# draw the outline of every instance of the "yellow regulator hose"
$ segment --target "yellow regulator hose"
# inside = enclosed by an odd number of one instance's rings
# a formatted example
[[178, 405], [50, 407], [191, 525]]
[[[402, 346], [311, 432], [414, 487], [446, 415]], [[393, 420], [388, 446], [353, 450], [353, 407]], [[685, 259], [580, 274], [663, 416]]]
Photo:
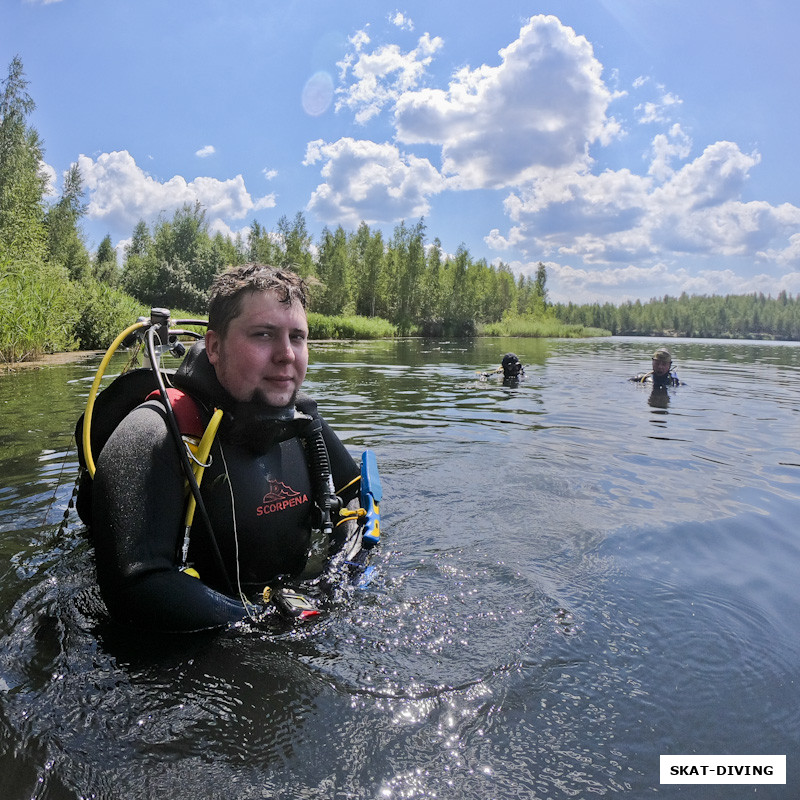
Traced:
[[82, 437], [84, 456], [90, 476], [94, 478], [96, 469], [91, 450], [91, 440], [90, 436], [92, 413], [99, 386], [105, 371], [112, 357], [124, 339], [134, 331], [150, 323], [148, 321], [140, 321], [133, 324], [118, 335], [107, 351], [99, 367], [90, 391], [84, 416]]
[[[195, 463], [193, 469], [199, 487], [202, 480], [204, 470], [208, 464], [208, 460], [211, 447], [221, 420], [223, 415], [222, 409], [216, 409], [206, 429], [195, 454]], [[193, 519], [196, 503], [194, 495], [190, 494], [185, 521], [187, 528], [191, 526]]]
[[[204, 471], [209, 462], [210, 451], [223, 415], [222, 409], [216, 409], [208, 425], [198, 446], [194, 459], [195, 463], [193, 469], [198, 487], [201, 483]], [[188, 555], [190, 532], [196, 507], [196, 500], [194, 494], [190, 492], [187, 504], [184, 527], [184, 537], [181, 554], [185, 572], [195, 577], [199, 577], [195, 569], [185, 567]]]

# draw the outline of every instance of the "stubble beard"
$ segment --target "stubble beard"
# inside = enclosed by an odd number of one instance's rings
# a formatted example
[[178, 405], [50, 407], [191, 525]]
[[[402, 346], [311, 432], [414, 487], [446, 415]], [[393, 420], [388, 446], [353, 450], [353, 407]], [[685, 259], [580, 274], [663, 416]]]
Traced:
[[249, 402], [273, 408], [286, 408], [291, 406], [295, 406], [299, 389], [295, 388], [288, 402], [282, 405], [277, 406], [270, 402], [261, 388], [257, 387], [253, 391], [251, 397], [249, 398]]

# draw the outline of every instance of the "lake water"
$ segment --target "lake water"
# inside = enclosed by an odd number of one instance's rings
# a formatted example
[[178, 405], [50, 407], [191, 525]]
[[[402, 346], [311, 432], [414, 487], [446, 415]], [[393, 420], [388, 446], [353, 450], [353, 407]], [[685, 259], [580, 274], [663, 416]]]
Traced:
[[[306, 387], [355, 455], [370, 446], [377, 454], [383, 482], [383, 542], [373, 558], [377, 577], [346, 605], [322, 621], [274, 635], [251, 628], [203, 636], [143, 637], [110, 625], [94, 586], [92, 555], [73, 511], [62, 525], [77, 469], [72, 428], [83, 407], [99, 359], [0, 377], [0, 798], [102, 798], [468, 799], [642, 797], [685, 798], [794, 798], [800, 785], [800, 345], [676, 340], [669, 343], [684, 385], [656, 395], [625, 379], [648, 366], [655, 340], [614, 338], [586, 340], [403, 341], [314, 345]], [[787, 785], [659, 785], [660, 754], [786, 754]], [[517, 388], [477, 377], [512, 349], [527, 366], [527, 377]]]

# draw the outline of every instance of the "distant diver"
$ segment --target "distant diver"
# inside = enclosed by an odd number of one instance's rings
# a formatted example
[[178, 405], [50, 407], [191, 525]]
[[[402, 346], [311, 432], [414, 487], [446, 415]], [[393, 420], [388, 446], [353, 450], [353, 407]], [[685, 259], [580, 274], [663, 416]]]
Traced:
[[501, 360], [501, 365], [497, 368], [491, 371], [478, 373], [485, 378], [502, 373], [504, 385], [512, 385], [518, 383], [520, 379], [524, 377], [525, 373], [524, 367], [515, 353], [506, 353]]
[[664, 388], [681, 385], [676, 373], [672, 368], [673, 364], [672, 357], [670, 351], [665, 348], [659, 348], [652, 354], [652, 370], [648, 372], [639, 374], [629, 379], [632, 382], [650, 385], [654, 388]]

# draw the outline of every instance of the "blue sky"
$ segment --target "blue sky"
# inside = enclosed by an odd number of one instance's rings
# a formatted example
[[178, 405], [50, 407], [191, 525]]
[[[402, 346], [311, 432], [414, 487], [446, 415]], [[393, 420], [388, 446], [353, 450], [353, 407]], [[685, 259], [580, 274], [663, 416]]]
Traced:
[[554, 2], [415, 0], [401, 4], [344, 0], [0, 0], [0, 73], [4, 79], [13, 56], [20, 55], [37, 109], [31, 119], [45, 144], [45, 162], [57, 192], [71, 163], [80, 163], [89, 208], [83, 226], [90, 250], [108, 233], [121, 248], [140, 219], [151, 223], [199, 199], [213, 231], [246, 232], [253, 219], [272, 231], [281, 217], [303, 212], [315, 241], [325, 225], [354, 231], [361, 220], [390, 234], [398, 222], [425, 219], [429, 243], [437, 236], [447, 254], [465, 244], [473, 258], [509, 264], [516, 273], [534, 274], [539, 260], [547, 264], [549, 296], [555, 301], [602, 302], [681, 294], [800, 293], [800, 182], [795, 157], [800, 129], [798, 4], [785, 0], [565, 0]]

